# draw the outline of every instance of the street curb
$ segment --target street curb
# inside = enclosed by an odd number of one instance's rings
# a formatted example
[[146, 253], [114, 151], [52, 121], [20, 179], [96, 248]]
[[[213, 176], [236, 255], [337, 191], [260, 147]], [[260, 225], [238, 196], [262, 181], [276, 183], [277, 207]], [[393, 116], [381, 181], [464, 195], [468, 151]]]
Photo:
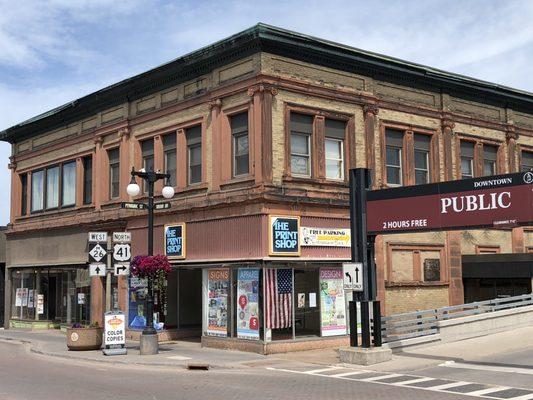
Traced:
[[[0, 342], [12, 344], [18, 344], [24, 346], [27, 352], [50, 357], [67, 360], [75, 360], [89, 362], [95, 362], [103, 364], [120, 365], [165, 367], [179, 368], [184, 370], [188, 370], [188, 364], [192, 363], [196, 364], [200, 361], [187, 360], [191, 361], [184, 364], [153, 362], [152, 363], [111, 359], [96, 359], [77, 356], [73, 354], [65, 355], [60, 354], [43, 350], [41, 342], [23, 339], [13, 338], [0, 338]], [[209, 369], [228, 369], [249, 368], [249, 366], [239, 362], [240, 363], [228, 364], [214, 364], [208, 363]]]

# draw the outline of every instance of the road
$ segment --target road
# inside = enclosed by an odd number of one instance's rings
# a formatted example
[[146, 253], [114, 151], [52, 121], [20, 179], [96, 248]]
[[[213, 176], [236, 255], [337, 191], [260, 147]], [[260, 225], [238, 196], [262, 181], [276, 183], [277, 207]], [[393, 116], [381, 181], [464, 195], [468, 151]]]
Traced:
[[533, 371], [526, 363], [513, 365], [513, 361], [531, 360], [533, 351], [529, 350], [521, 354], [502, 355], [500, 361], [472, 364], [448, 363], [416, 371], [396, 372], [376, 372], [354, 367], [325, 366], [280, 360], [256, 364], [252, 366], [232, 369], [213, 369], [209, 371], [190, 371], [180, 368], [143, 367], [84, 362], [37, 355], [26, 352], [21, 345], [0, 342], [0, 400], [37, 399], [43, 400], [52, 399], [206, 399], [307, 399], [407, 399], [411, 400], [462, 399], [469, 397], [522, 400], [533, 399]]

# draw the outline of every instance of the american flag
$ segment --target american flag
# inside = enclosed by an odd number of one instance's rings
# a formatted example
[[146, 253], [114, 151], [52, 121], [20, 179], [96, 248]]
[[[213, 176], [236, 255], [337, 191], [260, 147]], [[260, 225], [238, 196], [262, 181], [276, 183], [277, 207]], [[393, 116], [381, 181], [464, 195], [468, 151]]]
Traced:
[[265, 290], [266, 327], [273, 329], [287, 328], [292, 326], [292, 269], [266, 269]]

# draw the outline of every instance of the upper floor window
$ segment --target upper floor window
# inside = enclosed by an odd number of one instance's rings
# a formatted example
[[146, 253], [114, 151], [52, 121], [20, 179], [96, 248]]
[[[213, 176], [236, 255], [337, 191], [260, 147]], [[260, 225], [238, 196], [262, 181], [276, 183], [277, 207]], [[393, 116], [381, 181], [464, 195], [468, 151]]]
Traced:
[[76, 197], [76, 162], [72, 161], [59, 165], [48, 167], [42, 170], [32, 172], [31, 212], [40, 211], [44, 209], [51, 209], [75, 205]]
[[309, 115], [291, 113], [290, 128], [290, 141], [291, 173], [295, 175], [307, 177], [311, 177], [311, 137], [313, 129], [313, 117]]
[[533, 152], [523, 151], [522, 150], [521, 157], [521, 171], [524, 172], [529, 171], [533, 171]]
[[21, 215], [26, 215], [27, 213], [27, 202], [28, 186], [27, 181], [28, 175], [26, 174], [22, 174], [21, 176], [20, 174], [21, 190]]
[[387, 185], [402, 185], [403, 177], [403, 164], [402, 160], [403, 142], [403, 132], [389, 129], [386, 129], [386, 158], [385, 162], [387, 181]]
[[326, 178], [330, 179], [343, 180], [344, 178], [344, 142], [346, 126], [346, 122], [330, 119], [325, 119], [325, 160]]
[[92, 156], [88, 156], [83, 158], [83, 203], [88, 204], [92, 203]]
[[474, 177], [474, 155], [475, 143], [466, 141], [460, 141], [460, 150], [461, 154], [460, 158], [461, 172], [461, 179], [466, 179]]
[[244, 112], [230, 117], [230, 121], [233, 145], [233, 176], [245, 175], [249, 173], [249, 145], [248, 122], [248, 112]]
[[168, 134], [163, 137], [164, 165], [164, 170], [166, 174], [170, 174], [169, 184], [174, 187], [177, 185], [177, 168], [176, 137], [176, 133]]
[[188, 184], [196, 184], [202, 182], [202, 158], [201, 125], [199, 125], [186, 129], [187, 152], [188, 178]]
[[[154, 140], [152, 139], [141, 142], [142, 158], [142, 166], [145, 171], [154, 171]], [[142, 181], [143, 193], [145, 193], [149, 190], [145, 180], [143, 179]]]
[[487, 145], [483, 145], [483, 175], [486, 176], [496, 175], [496, 168], [497, 152], [498, 148], [495, 146]]
[[117, 199], [120, 195], [120, 155], [119, 148], [115, 148], [108, 151], [109, 169], [109, 194], [111, 199]]
[[430, 182], [430, 171], [429, 167], [430, 163], [430, 149], [431, 137], [427, 135], [419, 134], [414, 134], [414, 162], [415, 180], [415, 184], [424, 184]]

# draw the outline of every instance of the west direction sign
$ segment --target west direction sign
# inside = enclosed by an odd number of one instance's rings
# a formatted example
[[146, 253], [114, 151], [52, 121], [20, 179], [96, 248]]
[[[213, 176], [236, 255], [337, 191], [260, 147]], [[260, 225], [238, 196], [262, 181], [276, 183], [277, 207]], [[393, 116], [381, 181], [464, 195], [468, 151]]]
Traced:
[[376, 234], [463, 229], [496, 228], [506, 228], [531, 224], [533, 220], [533, 171], [462, 180], [370, 191], [367, 192], [367, 230], [369, 234]]
[[122, 202], [121, 204], [121, 208], [125, 209], [140, 210], [148, 209], [148, 207], [147, 205], [143, 203], [131, 202]]

